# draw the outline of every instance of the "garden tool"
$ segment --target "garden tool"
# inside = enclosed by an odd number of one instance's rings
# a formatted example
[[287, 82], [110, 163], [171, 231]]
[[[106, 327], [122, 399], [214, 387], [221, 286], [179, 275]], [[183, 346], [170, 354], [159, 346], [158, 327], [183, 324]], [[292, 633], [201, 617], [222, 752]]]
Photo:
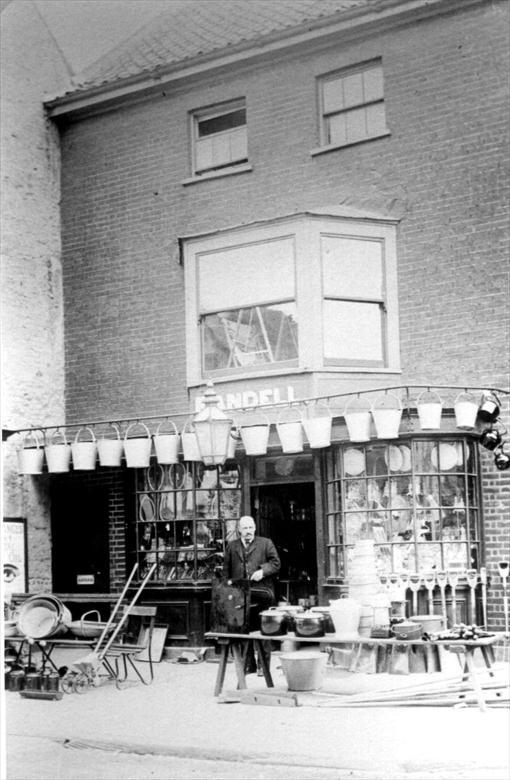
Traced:
[[505, 634], [508, 635], [509, 631], [508, 597], [507, 592], [507, 580], [508, 580], [510, 564], [509, 561], [500, 561], [498, 564], [499, 573], [502, 580], [503, 592], [504, 617], [505, 619]]
[[409, 586], [412, 592], [413, 604], [413, 615], [418, 615], [418, 591], [420, 590], [421, 582], [421, 574], [410, 574], [409, 579]]
[[[95, 650], [86, 656], [77, 660], [73, 665], [94, 679], [108, 651], [119, 632], [122, 626], [129, 616], [130, 610], [135, 604], [139, 596], [156, 568], [157, 563], [153, 563], [137, 590], [129, 605], [125, 608], [124, 613], [105, 645], [101, 648], [101, 643], [105, 633], [104, 631], [96, 644]], [[124, 593], [127, 588], [125, 585]]]
[[476, 569], [468, 569], [466, 572], [466, 579], [468, 584], [470, 588], [470, 619], [471, 625], [476, 625], [476, 589], [478, 581], [478, 573]]
[[436, 583], [435, 572], [426, 572], [423, 577], [424, 584], [427, 590], [428, 604], [428, 614], [430, 615], [434, 613], [433, 600], [433, 593]]
[[456, 593], [456, 589], [458, 584], [459, 574], [457, 571], [448, 571], [448, 583], [450, 587], [451, 591], [452, 603], [452, 625], [457, 625], [457, 614]]
[[128, 588], [138, 568], [138, 563], [135, 563], [131, 572], [118, 599], [102, 632], [96, 644], [96, 649], [101, 646], [101, 644], [109, 629], [113, 621], [124, 598]]
[[480, 569], [480, 579], [482, 591], [482, 596], [483, 628], [486, 629], [487, 627], [487, 571], [485, 566]]
[[405, 602], [407, 594], [407, 590], [409, 586], [409, 576], [408, 572], [401, 572], [399, 575], [399, 585], [401, 590], [402, 598]]
[[437, 584], [440, 590], [441, 595], [442, 613], [444, 617], [445, 625], [446, 628], [448, 624], [446, 601], [445, 591], [447, 583], [447, 572], [443, 570], [436, 572], [436, 578]]

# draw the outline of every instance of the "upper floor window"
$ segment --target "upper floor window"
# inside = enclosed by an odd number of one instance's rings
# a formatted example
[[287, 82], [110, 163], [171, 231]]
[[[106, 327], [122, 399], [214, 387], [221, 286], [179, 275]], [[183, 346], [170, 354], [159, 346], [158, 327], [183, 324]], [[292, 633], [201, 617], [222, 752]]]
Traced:
[[321, 145], [326, 146], [341, 146], [356, 143], [387, 134], [385, 114], [382, 65], [380, 61], [373, 61], [361, 65], [324, 76], [320, 79]]
[[383, 365], [385, 344], [385, 315], [386, 311], [383, 254], [383, 241], [376, 239], [363, 239], [334, 235], [321, 236], [321, 248], [323, 283], [323, 309], [324, 359], [329, 364], [360, 364]]
[[198, 174], [224, 169], [247, 161], [247, 138], [246, 109], [244, 99], [233, 102], [197, 111], [192, 114], [193, 130], [193, 173]]
[[240, 369], [286, 361], [297, 361], [298, 353], [297, 315], [295, 300], [295, 273], [292, 240], [283, 238], [269, 243], [256, 243], [232, 248], [210, 254], [201, 255], [198, 259], [198, 282], [202, 351], [202, 370], [205, 375], [216, 370]]
[[201, 384], [208, 378], [291, 370], [328, 371], [399, 369], [399, 337], [395, 228], [394, 220], [360, 219], [310, 213], [293, 215], [273, 222], [221, 231], [209, 236], [195, 237], [184, 241], [186, 304], [187, 372], [189, 385]]

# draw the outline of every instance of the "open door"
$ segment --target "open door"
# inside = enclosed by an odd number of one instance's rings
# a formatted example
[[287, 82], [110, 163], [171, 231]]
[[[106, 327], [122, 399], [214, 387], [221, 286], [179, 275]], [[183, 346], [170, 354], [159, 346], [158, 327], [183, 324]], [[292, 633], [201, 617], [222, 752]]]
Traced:
[[317, 594], [317, 562], [314, 483], [262, 484], [252, 489], [251, 503], [259, 534], [271, 538], [278, 550], [282, 566], [278, 581], [277, 597], [296, 604], [299, 598], [308, 598]]
[[52, 485], [51, 497], [52, 549], [52, 565], [53, 591], [61, 593], [107, 593], [110, 587], [109, 578], [108, 490], [104, 487], [91, 484], [81, 485], [74, 481], [66, 484], [65, 480], [60, 480]]

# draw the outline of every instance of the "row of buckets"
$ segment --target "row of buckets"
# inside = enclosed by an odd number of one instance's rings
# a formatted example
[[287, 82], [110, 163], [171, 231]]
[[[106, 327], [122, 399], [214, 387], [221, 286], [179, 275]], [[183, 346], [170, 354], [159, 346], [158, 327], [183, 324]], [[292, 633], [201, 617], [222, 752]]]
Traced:
[[[149, 466], [153, 450], [159, 465], [178, 464], [181, 452], [185, 461], [201, 461], [202, 459], [192, 419], [188, 419], [180, 433], [173, 421], [167, 420], [159, 424], [154, 435], [143, 422], [131, 422], [122, 438], [118, 425], [112, 422], [110, 434], [97, 439], [92, 428], [85, 426], [79, 429], [73, 441], [69, 442], [64, 431], [58, 428], [48, 438], [38, 431], [30, 431], [22, 438], [18, 453], [18, 470], [20, 474], [42, 474], [45, 459], [49, 473], [69, 472], [71, 461], [75, 470], [94, 471], [98, 460], [101, 466], [120, 467], [124, 455], [127, 467], [144, 468]], [[307, 405], [303, 413], [298, 407], [287, 407], [281, 411], [276, 426], [283, 453], [291, 454], [303, 452], [306, 435], [310, 448], [323, 448], [331, 445], [332, 415], [328, 405], [319, 403]], [[361, 442], [370, 440], [373, 421], [378, 439], [398, 438], [403, 409], [401, 398], [388, 393], [372, 404], [356, 398], [356, 406], [347, 404], [344, 415], [350, 441]], [[267, 454], [271, 422], [260, 409], [243, 415], [233, 427], [230, 435], [227, 458], [234, 458], [237, 444], [241, 441], [248, 456], [259, 456]], [[428, 391], [427, 395], [421, 394], [416, 401], [421, 430], [440, 430], [443, 402], [439, 396]], [[458, 395], [454, 405], [457, 428], [474, 429], [479, 413], [484, 420], [482, 405], [468, 393]]]
[[[89, 471], [94, 470], [98, 460], [100, 466], [120, 467], [124, 456], [127, 467], [144, 468], [149, 466], [153, 450], [158, 463], [162, 465], [177, 464], [182, 453], [183, 461], [203, 461], [192, 420], [187, 420], [180, 434], [174, 422], [167, 420], [164, 425], [172, 430], [163, 430], [161, 422], [153, 435], [143, 422], [131, 423], [122, 438], [119, 427], [114, 423], [110, 424], [113, 434], [96, 439], [92, 427], [84, 426], [77, 431], [73, 441], [69, 442], [64, 431], [58, 428], [47, 439], [40, 431], [31, 431], [22, 438], [18, 451], [18, 473], [32, 475], [42, 473], [45, 459], [49, 473], [61, 473], [69, 471], [72, 463], [74, 470]], [[289, 420], [281, 419], [276, 424], [283, 452], [288, 453], [303, 452], [305, 431], [310, 448], [320, 448], [329, 446], [331, 442], [332, 416], [326, 406], [324, 409], [314, 409], [310, 416]], [[258, 413], [231, 428], [228, 446], [227, 459], [234, 459], [237, 446], [241, 442], [248, 456], [263, 455], [267, 453], [271, 422], [264, 414]]]
[[[355, 442], [365, 442], [370, 440], [372, 427], [374, 425], [377, 439], [393, 439], [398, 438], [403, 409], [401, 398], [395, 394], [387, 393], [372, 403], [364, 399], [357, 399], [346, 406], [344, 416], [350, 441]], [[454, 402], [454, 411], [457, 429], [470, 430], [475, 429], [478, 418], [491, 423], [496, 420], [500, 412], [499, 403], [494, 395], [483, 395], [481, 401], [469, 392], [463, 392], [458, 394]], [[438, 392], [427, 390], [418, 395], [416, 405], [421, 431], [440, 431], [444, 402]]]

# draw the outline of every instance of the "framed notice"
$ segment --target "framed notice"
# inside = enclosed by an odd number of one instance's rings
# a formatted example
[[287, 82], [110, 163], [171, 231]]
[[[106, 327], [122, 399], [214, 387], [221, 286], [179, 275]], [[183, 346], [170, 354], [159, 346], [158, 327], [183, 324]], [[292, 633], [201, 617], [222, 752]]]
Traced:
[[7, 597], [10, 593], [28, 592], [27, 547], [26, 519], [20, 518], [7, 518], [2, 520], [2, 557], [4, 593]]

